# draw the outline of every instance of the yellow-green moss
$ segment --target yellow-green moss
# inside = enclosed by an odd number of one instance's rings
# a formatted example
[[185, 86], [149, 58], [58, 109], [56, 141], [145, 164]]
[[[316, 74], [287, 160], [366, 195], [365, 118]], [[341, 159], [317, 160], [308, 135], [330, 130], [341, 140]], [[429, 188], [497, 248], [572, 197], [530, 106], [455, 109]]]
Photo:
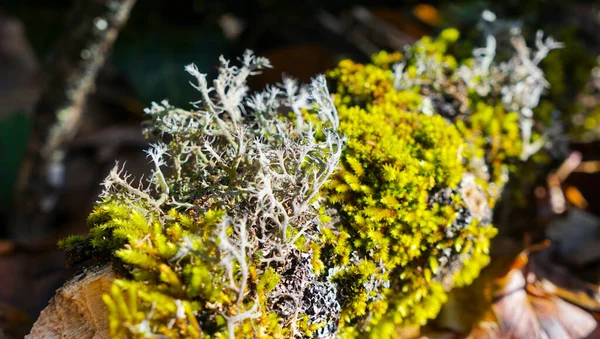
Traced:
[[[373, 57], [373, 63], [364, 65], [345, 60], [328, 74], [340, 116], [340, 130], [348, 139], [342, 158], [340, 169], [325, 188], [327, 200], [337, 208], [341, 221], [338, 229], [325, 231], [325, 237], [336, 265], [343, 267], [335, 277], [339, 283], [349, 288], [350, 292], [342, 313], [342, 337], [355, 337], [365, 333], [374, 338], [394, 337], [392, 329], [396, 325], [421, 324], [436, 316], [452, 287], [469, 284], [489, 261], [490, 239], [498, 232], [490, 224], [475, 217], [463, 219], [462, 211], [467, 208], [458, 190], [465, 173], [472, 173], [485, 201], [480, 203], [493, 207], [506, 180], [507, 171], [521, 153], [521, 139], [517, 113], [505, 112], [502, 105], [468, 91], [463, 100], [470, 115], [445, 116], [434, 111], [431, 117], [422, 112], [424, 100], [435, 90], [442, 92], [443, 88], [435, 88], [437, 72], [443, 74], [445, 85], [457, 87], [462, 85], [453, 74], [458, 66], [457, 61], [446, 53], [448, 46], [458, 38], [456, 30], [446, 30], [436, 39], [425, 38], [409, 49], [406, 56], [381, 53]], [[415, 81], [412, 87], [397, 89], [391, 63], [404, 62], [405, 76]], [[427, 58], [440, 69], [417, 72], [416, 55]], [[377, 291], [385, 296], [377, 298], [365, 285], [370, 279], [384, 282], [387, 286]], [[453, 191], [451, 201], [431, 201], [436, 193], [445, 189]], [[457, 107], [461, 98], [454, 98]]]
[[[211, 210], [201, 215], [185, 214], [171, 210], [163, 221], [156, 215], [144, 215], [136, 208], [125, 203], [108, 201], [98, 205], [90, 216], [91, 234], [88, 240], [95, 249], [112, 249], [118, 264], [128, 273], [113, 284], [110, 294], [103, 296], [108, 307], [110, 336], [114, 338], [144, 338], [150, 333], [171, 338], [179, 337], [192, 338], [228, 338], [224, 319], [217, 310], [229, 308], [236, 300], [236, 295], [226, 287], [227, 280], [218, 261], [218, 254], [213, 236], [216, 224], [221, 221], [223, 211]], [[277, 316], [267, 311], [263, 302], [259, 307], [262, 311], [261, 316], [253, 323], [261, 327], [258, 337], [267, 338], [282, 337], [283, 333]], [[271, 270], [267, 270], [260, 276], [255, 277], [257, 293], [263, 296], [277, 284], [278, 276]], [[255, 333], [241, 323], [241, 331], [235, 334], [239, 337], [247, 337], [243, 333]], [[255, 301], [246, 299], [243, 303], [250, 308]], [[257, 273], [253, 265], [249, 271]]]

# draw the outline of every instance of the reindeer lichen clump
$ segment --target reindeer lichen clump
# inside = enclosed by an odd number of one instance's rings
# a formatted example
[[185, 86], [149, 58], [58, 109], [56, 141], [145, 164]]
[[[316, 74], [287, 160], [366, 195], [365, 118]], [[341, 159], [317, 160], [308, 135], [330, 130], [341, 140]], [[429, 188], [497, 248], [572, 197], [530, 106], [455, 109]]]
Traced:
[[[155, 141], [148, 154], [155, 167], [148, 188], [135, 187], [117, 166], [104, 182], [103, 200], [89, 218], [92, 233], [86, 240], [94, 252], [112, 252], [126, 275], [113, 284], [111, 295], [104, 296], [110, 311], [110, 332], [113, 337], [231, 337], [289, 338], [316, 333], [323, 336], [335, 332], [339, 308], [334, 285], [319, 274], [323, 267], [320, 261], [321, 187], [337, 166], [344, 142], [336, 130], [338, 118], [323, 77], [317, 77], [309, 88], [299, 87], [290, 79], [285, 79], [282, 87], [270, 87], [265, 92], [247, 96], [246, 78], [269, 65], [268, 60], [256, 57], [249, 52], [242, 58], [240, 67], [231, 65], [223, 58], [218, 78], [209, 86], [205, 76], [192, 65], [185, 67], [196, 79], [195, 86], [203, 96], [192, 112], [170, 106], [167, 102], [152, 105], [147, 111], [151, 119], [146, 134]], [[303, 119], [303, 115], [310, 115], [325, 126], [318, 131]], [[72, 248], [81, 239], [65, 243]]]
[[135, 185], [117, 165], [105, 180], [102, 198], [89, 218], [91, 229], [88, 238], [74, 237], [62, 242], [76, 260], [80, 256], [110, 257], [122, 278], [115, 281], [105, 301], [109, 309], [110, 335], [116, 338], [316, 338], [393, 337], [397, 325], [421, 324], [437, 314], [450, 289], [470, 283], [489, 261], [489, 244], [497, 230], [491, 225], [492, 211], [512, 166], [539, 149], [545, 136], [535, 133], [529, 112], [538, 99], [524, 96], [524, 90], [539, 95], [546, 84], [536, 65], [545, 52], [558, 45], [538, 35], [539, 52], [530, 60], [518, 35], [514, 37], [517, 55], [502, 64], [494, 62], [495, 40], [490, 34], [486, 50], [476, 50], [474, 59], [458, 62], [447, 50], [458, 38], [457, 30], [446, 30], [435, 40], [425, 38], [402, 53], [378, 53], [367, 66], [344, 60], [325, 77], [319, 76], [306, 88], [285, 77], [282, 83], [250, 96], [245, 79], [269, 66], [269, 61], [247, 52], [235, 67], [222, 57], [219, 75], [212, 83], [194, 65], [186, 66], [201, 97], [191, 112], [174, 107], [165, 101], [148, 108], [147, 136], [153, 143], [147, 154], [155, 166], [147, 187]]

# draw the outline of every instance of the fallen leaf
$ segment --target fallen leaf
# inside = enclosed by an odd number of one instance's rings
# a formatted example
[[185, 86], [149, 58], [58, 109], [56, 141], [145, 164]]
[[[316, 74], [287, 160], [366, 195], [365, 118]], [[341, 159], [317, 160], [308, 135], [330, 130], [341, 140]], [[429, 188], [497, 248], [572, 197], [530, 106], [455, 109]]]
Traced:
[[583, 196], [579, 190], [579, 189], [574, 186], [570, 186], [565, 189], [565, 195], [567, 200], [573, 205], [581, 209], [583, 209], [587, 208], [588, 204], [586, 200]]
[[513, 269], [504, 277], [496, 281], [495, 285], [497, 289], [493, 294], [495, 300], [492, 307], [500, 325], [501, 335], [511, 338], [583, 338], [590, 334], [597, 326], [596, 320], [589, 313], [578, 307], [568, 303], [543, 288], [536, 276], [530, 270], [527, 279], [524, 275], [526, 269]]
[[550, 338], [584, 338], [595, 329], [597, 325], [596, 321], [590, 314], [575, 306], [566, 302], [555, 296], [549, 296], [545, 298], [530, 296], [529, 301], [533, 307], [534, 311], [541, 326], [545, 334]]
[[422, 21], [432, 26], [438, 26], [441, 21], [441, 17], [440, 13], [436, 8], [431, 5], [427, 4], [418, 4], [413, 10], [413, 15]]
[[502, 278], [502, 282], [503, 286], [493, 295], [497, 300], [493, 303], [492, 308], [499, 322], [501, 332], [508, 337], [517, 338], [541, 338], [542, 330], [540, 325], [536, 318], [534, 310], [528, 299], [527, 293], [525, 289], [526, 281], [522, 273], [518, 270], [512, 270], [507, 276]]
[[552, 261], [551, 256], [552, 252], [550, 248], [549, 250], [533, 254], [530, 261], [529, 270], [534, 273], [541, 287], [547, 292], [589, 311], [600, 312], [600, 286], [585, 281], [572, 274], [567, 268]]
[[[454, 289], [449, 295], [449, 299], [439, 316], [432, 325], [439, 331], [434, 333], [450, 333], [462, 338], [560, 338], [585, 338], [596, 328], [596, 321], [592, 315], [578, 305], [571, 304], [570, 301], [579, 298], [595, 307], [597, 302], [588, 293], [593, 287], [577, 280], [566, 272], [552, 273], [571, 283], [570, 287], [576, 287], [580, 290], [561, 289], [549, 283], [546, 276], [537, 276], [543, 273], [539, 253], [545, 254], [551, 252], [549, 240], [528, 247], [510, 260], [505, 256], [497, 256], [470, 287]], [[584, 285], [588, 289], [581, 295], [576, 295], [576, 291], [581, 291]], [[439, 332], [440, 328], [447, 332]]]
[[[568, 289], [559, 287], [555, 285], [551, 282], [545, 279], [541, 281], [541, 283], [544, 289], [548, 291], [561, 298], [590, 311], [600, 312], [600, 303], [596, 297], [590, 295], [590, 293], [585, 291], [581, 289], [572, 291]], [[591, 288], [586, 288], [587, 291]]]

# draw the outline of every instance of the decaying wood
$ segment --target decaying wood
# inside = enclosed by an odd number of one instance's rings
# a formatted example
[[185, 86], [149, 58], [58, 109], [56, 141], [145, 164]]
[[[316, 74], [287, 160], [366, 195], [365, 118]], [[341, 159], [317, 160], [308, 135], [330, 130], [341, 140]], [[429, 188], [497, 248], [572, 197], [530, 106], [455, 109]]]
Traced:
[[102, 295], [109, 292], [112, 282], [116, 277], [110, 265], [102, 267], [90, 269], [69, 281], [59, 290], [54, 298], [42, 312], [26, 339], [52, 339], [56, 338], [67, 339], [102, 339], [109, 338], [108, 331], [108, 311], [102, 299]]

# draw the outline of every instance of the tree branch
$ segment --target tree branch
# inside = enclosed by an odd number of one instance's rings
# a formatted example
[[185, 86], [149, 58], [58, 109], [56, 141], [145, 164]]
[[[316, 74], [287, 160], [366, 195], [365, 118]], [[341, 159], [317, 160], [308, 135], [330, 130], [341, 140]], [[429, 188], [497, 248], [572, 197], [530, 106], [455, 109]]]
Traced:
[[93, 91], [97, 74], [104, 64], [108, 52], [114, 43], [120, 30], [124, 25], [136, 0], [87, 0], [77, 1], [71, 12], [63, 35], [57, 43], [49, 63], [50, 70], [45, 89], [33, 112], [33, 125], [26, 158], [24, 162], [15, 188], [14, 211], [9, 230], [12, 239], [33, 241], [48, 232], [55, 220], [54, 211], [60, 191], [64, 185], [65, 166], [64, 162], [69, 143], [76, 134], [82, 118], [87, 96]]

